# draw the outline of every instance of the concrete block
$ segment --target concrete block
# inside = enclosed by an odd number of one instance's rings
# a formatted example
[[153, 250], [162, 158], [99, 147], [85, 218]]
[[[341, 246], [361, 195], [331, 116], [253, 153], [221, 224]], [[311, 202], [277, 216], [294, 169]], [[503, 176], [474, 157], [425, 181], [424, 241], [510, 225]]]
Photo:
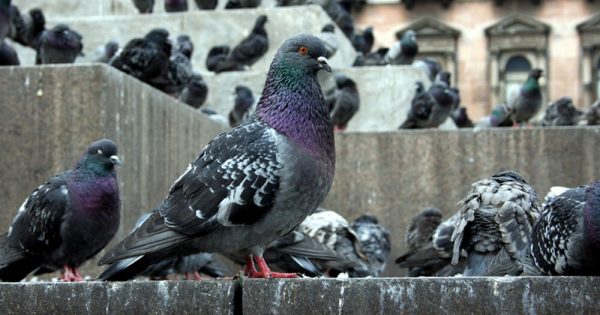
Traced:
[[[100, 46], [111, 40], [116, 40], [123, 48], [130, 39], [142, 36], [155, 27], [162, 27], [168, 30], [174, 40], [179, 34], [188, 34], [196, 46], [192, 61], [195, 70], [206, 72], [205, 63], [209, 49], [216, 45], [235, 45], [249, 34], [257, 17], [264, 14], [268, 16], [266, 27], [270, 42], [268, 52], [253, 66], [253, 70], [262, 71], [267, 71], [274, 55], [277, 50], [285, 40], [301, 33], [319, 34], [323, 25], [333, 22], [321, 7], [313, 5], [300, 7], [248, 9], [240, 10], [196, 11], [180, 13], [144, 15], [102, 16], [80, 17], [76, 16], [56, 18], [48, 17], [49, 28], [58, 23], [66, 23], [83, 35], [85, 57], [78, 58], [76, 62], [80, 63], [91, 62], [95, 56], [94, 51]], [[349, 41], [340, 30], [336, 29], [339, 45], [339, 51], [330, 60], [331, 65], [339, 67], [351, 65], [355, 58], [356, 54]], [[29, 48], [24, 48], [17, 45], [17, 49], [23, 65], [32, 65], [35, 61]], [[29, 50], [29, 52], [20, 53], [24, 50]]]
[[[119, 153], [125, 164], [118, 169], [122, 202], [123, 219], [116, 240], [121, 240], [133, 226], [139, 215], [152, 209], [163, 199], [172, 183], [210, 140], [225, 129], [184, 104], [116, 70], [104, 65], [89, 66], [55, 66], [12, 68], [0, 68], [0, 94], [2, 98], [0, 109], [1, 148], [0, 163], [5, 166], [0, 171], [0, 200], [4, 201], [0, 214], [0, 232], [6, 231], [19, 206], [37, 186], [54, 174], [72, 167], [89, 143], [101, 137], [113, 138], [119, 146]], [[96, 276], [99, 270], [94, 261], [85, 264], [84, 275]]]
[[596, 314], [600, 308], [600, 290], [597, 285], [598, 279], [593, 277], [553, 277], [523, 278], [506, 277], [502, 278], [395, 278], [373, 279], [349, 279], [343, 280], [327, 279], [273, 280], [268, 282], [257, 280], [244, 280], [242, 292], [243, 313], [248, 314], [485, 314]]
[[566, 127], [558, 128], [498, 129], [475, 132], [471, 130], [443, 131], [432, 130], [424, 131], [406, 131], [371, 133], [348, 133], [336, 134], [337, 163], [333, 187], [323, 206], [338, 211], [351, 220], [366, 212], [374, 213], [385, 226], [390, 229], [392, 237], [392, 252], [386, 268], [386, 275], [400, 275], [404, 274], [392, 261], [405, 251], [404, 235], [412, 216], [428, 205], [439, 207], [447, 218], [458, 210], [456, 205], [468, 192], [471, 183], [505, 169], [512, 169], [521, 173], [543, 198], [551, 186], [558, 185], [573, 187], [600, 179], [600, 171], [596, 162], [600, 157], [600, 127]]
[[220, 281], [207, 280], [203, 281], [193, 281], [113, 282], [49, 283], [20, 283], [16, 284], [0, 283], [0, 302], [3, 314], [144, 314], [233, 314], [234, 288], [231, 281]]

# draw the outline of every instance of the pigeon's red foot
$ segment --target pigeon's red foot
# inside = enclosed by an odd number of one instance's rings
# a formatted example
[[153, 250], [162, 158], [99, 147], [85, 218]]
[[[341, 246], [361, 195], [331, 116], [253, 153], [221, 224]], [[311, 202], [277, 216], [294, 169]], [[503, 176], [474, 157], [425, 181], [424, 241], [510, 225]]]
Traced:
[[346, 128], [344, 127], [334, 126], [334, 132], [341, 132], [345, 131]]
[[72, 268], [66, 265], [65, 264], [64, 269], [64, 270], [59, 279], [60, 281], [65, 282], [80, 282], [84, 280], [77, 268]]
[[245, 275], [251, 278], [297, 278], [298, 274], [294, 273], [290, 273], [272, 272], [268, 266], [267, 266], [266, 262], [262, 256], [254, 257], [258, 266], [258, 270], [256, 270], [252, 256], [248, 256], [246, 259]]
[[186, 280], [194, 280], [198, 281], [202, 280], [202, 278], [198, 272], [192, 272], [194, 273], [186, 272], [185, 274]]

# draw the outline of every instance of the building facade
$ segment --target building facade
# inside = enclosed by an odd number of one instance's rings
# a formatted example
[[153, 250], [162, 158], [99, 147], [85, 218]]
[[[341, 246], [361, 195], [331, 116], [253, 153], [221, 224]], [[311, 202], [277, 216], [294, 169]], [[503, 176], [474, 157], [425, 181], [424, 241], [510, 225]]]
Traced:
[[359, 29], [370, 25], [374, 27], [376, 40], [375, 47], [390, 46], [403, 31], [410, 29], [416, 30], [420, 51], [418, 57], [434, 57], [453, 75], [453, 82], [460, 88], [463, 105], [467, 107], [471, 116], [476, 119], [487, 114], [492, 106], [505, 100], [520, 86], [531, 68], [542, 68], [545, 77], [541, 80], [545, 103], [566, 96], [572, 97], [577, 106], [584, 108], [600, 97], [600, 1], [580, 0], [420, 0], [411, 1], [373, 0], [354, 16]]

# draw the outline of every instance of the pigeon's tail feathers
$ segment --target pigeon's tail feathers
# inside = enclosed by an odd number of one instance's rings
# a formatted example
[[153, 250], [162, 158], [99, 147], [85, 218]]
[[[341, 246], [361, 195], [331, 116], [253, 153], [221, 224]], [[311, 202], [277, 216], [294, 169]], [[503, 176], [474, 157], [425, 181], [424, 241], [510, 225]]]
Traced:
[[20, 281], [26, 277], [30, 273], [40, 267], [40, 262], [39, 257], [31, 256], [19, 256], [21, 257], [11, 262], [6, 264], [0, 265], [0, 281], [9, 282], [16, 282]]
[[116, 261], [126, 258], [144, 255], [168, 250], [181, 244], [191, 239], [191, 236], [176, 232], [167, 227], [159, 213], [155, 212], [138, 228], [132, 231], [130, 235], [114, 247], [99, 260], [99, 265], [110, 264]]
[[501, 208], [496, 215], [495, 220], [499, 227], [504, 247], [507, 252], [512, 258], [516, 258], [518, 254], [526, 250], [528, 244], [530, 244], [531, 227], [528, 216], [523, 209], [513, 202], [506, 202]]
[[487, 273], [488, 266], [490, 266], [495, 257], [495, 255], [488, 253], [487, 254], [478, 252], [470, 252], [467, 258], [467, 264], [463, 274], [465, 276], [481, 276]]
[[8, 238], [8, 234], [6, 233], [0, 236], [0, 267], [16, 262], [24, 258], [24, 253], [20, 250], [13, 247], [9, 246]]
[[399, 129], [413, 129], [417, 128], [417, 125], [416, 125], [414, 120], [410, 119], [406, 119], [400, 126]]
[[142, 255], [140, 256], [127, 258], [117, 261], [113, 263], [103, 272], [98, 276], [97, 280], [104, 281], [126, 281], [134, 278], [141, 273], [154, 262], [157, 261], [149, 256]]
[[278, 252], [295, 256], [304, 257], [312, 259], [317, 259], [327, 261], [343, 261], [346, 259], [336, 252], [330, 249], [324, 245], [309, 237], [304, 237], [302, 241], [282, 247], [277, 249]]
[[220, 278], [224, 277], [228, 274], [230, 274], [230, 272], [229, 268], [219, 261], [214, 260], [199, 269], [198, 271], [206, 275], [210, 276], [214, 278]]
[[441, 258], [437, 250], [432, 247], [428, 247], [421, 250], [414, 252], [410, 252], [403, 255], [397, 258], [395, 262], [399, 267], [403, 268], [407, 268], [418, 267], [432, 260]]
[[298, 265], [299, 268], [303, 270], [303, 272], [306, 276], [315, 277], [320, 277], [324, 276], [323, 272], [309, 259], [305, 257], [300, 257], [291, 255], [290, 257], [294, 263]]

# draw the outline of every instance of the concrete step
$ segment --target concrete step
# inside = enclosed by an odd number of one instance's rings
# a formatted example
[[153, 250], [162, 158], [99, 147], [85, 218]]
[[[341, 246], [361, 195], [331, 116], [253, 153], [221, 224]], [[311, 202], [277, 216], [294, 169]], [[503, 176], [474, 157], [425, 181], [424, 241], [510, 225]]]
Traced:
[[0, 302], [3, 307], [3, 314], [46, 314], [51, 313], [86, 314], [260, 314], [427, 314], [596, 314], [600, 308], [600, 291], [597, 277], [504, 277], [500, 278], [389, 278], [367, 279], [323, 279], [265, 280], [248, 279], [238, 280], [164, 281], [148, 282], [144, 281], [107, 283], [97, 282], [73, 283], [24, 283], [14, 284], [0, 283]]
[[[195, 46], [195, 50], [192, 60], [194, 68], [199, 71], [206, 72], [205, 63], [208, 52], [211, 47], [224, 44], [234, 46], [250, 33], [257, 17], [264, 14], [268, 16], [266, 27], [269, 38], [269, 50], [252, 68], [258, 71], [267, 71], [273, 57], [277, 50], [285, 40], [301, 33], [319, 34], [323, 25], [333, 22], [320, 6], [314, 6], [248, 9], [242, 10], [196, 11], [181, 13], [143, 15], [103, 16], [60, 18], [48, 17], [49, 28], [57, 23], [66, 23], [83, 35], [83, 40], [85, 57], [77, 58], [76, 63], [82, 63], [91, 62], [95, 56], [94, 51], [100, 46], [111, 40], [116, 40], [123, 48], [130, 39], [141, 37], [153, 28], [158, 27], [166, 28], [174, 39], [180, 34], [189, 34]], [[349, 41], [340, 30], [336, 29], [337, 38], [340, 45], [337, 53], [329, 60], [332, 66], [339, 67], [351, 65], [355, 58], [356, 54]], [[35, 54], [31, 49], [22, 47], [15, 44], [20, 58], [23, 65], [33, 65], [35, 61]]]

